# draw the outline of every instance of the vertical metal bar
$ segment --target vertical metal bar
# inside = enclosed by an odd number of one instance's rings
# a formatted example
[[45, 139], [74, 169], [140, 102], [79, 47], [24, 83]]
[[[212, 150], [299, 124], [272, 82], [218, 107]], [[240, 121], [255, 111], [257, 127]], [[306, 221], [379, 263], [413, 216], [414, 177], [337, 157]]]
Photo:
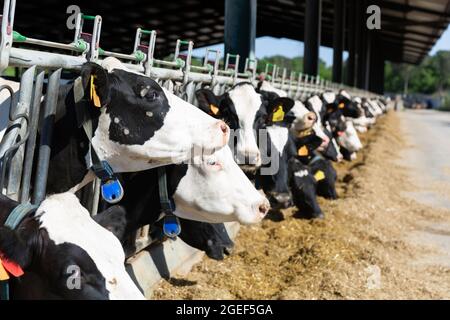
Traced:
[[20, 198], [20, 202], [24, 203], [29, 200], [30, 185], [31, 179], [32, 167], [34, 156], [36, 140], [40, 109], [41, 105], [42, 91], [45, 73], [46, 72], [42, 71], [37, 75], [34, 91], [33, 103], [31, 113], [29, 130], [30, 134], [27, 142], [25, 154], [25, 162], [23, 172], [22, 185]]
[[60, 68], [51, 74], [49, 78], [49, 83], [46, 97], [44, 113], [44, 121], [40, 140], [38, 161], [34, 189], [33, 191], [32, 204], [39, 204], [45, 199], [49, 163], [51, 151], [51, 144], [58, 96], [60, 80], [61, 70]]
[[[22, 174], [24, 155], [24, 150], [25, 146], [23, 143], [14, 153], [11, 160], [8, 174], [7, 195], [16, 200], [18, 199], [18, 195]], [[30, 107], [32, 95], [34, 75], [36, 69], [34, 66], [25, 71], [21, 79], [19, 100], [14, 115], [25, 114], [28, 116], [30, 113]], [[28, 126], [26, 121], [22, 118], [12, 122], [8, 125], [12, 129], [4, 136], [3, 141], [9, 141], [9, 143], [5, 143], [0, 147], [7, 147], [12, 145], [10, 143], [15, 143], [19, 137], [21, 141], [27, 134]], [[4, 150], [0, 152], [1, 153], [0, 154], [4, 154]]]
[[319, 68], [319, 49], [321, 41], [321, 9], [322, 5], [321, 0], [306, 0], [305, 24], [304, 43], [304, 63], [303, 72], [310, 75], [314, 76], [318, 74]]

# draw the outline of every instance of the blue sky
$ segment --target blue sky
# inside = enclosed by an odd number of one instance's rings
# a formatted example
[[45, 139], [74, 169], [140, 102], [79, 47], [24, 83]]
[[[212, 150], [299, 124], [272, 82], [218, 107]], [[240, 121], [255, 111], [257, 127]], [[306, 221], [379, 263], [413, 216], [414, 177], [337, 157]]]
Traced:
[[[259, 58], [280, 54], [290, 58], [297, 56], [303, 56], [303, 50], [304, 46], [302, 42], [297, 41], [284, 38], [262, 37], [256, 39], [256, 57]], [[450, 50], [450, 25], [435, 45], [431, 51], [431, 55], [440, 50]], [[319, 54], [321, 59], [325, 61], [328, 65], [332, 64], [333, 49], [325, 47], [320, 47], [320, 51]], [[194, 49], [194, 55], [203, 56], [205, 49]], [[223, 52], [224, 48], [223, 43], [210, 48], [219, 49]], [[344, 59], [348, 56], [347, 51], [344, 54]]]

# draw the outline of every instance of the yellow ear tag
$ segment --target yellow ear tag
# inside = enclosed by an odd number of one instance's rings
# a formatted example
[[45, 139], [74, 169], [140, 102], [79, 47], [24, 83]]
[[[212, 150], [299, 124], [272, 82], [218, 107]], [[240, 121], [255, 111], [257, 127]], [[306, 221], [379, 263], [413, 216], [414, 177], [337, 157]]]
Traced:
[[285, 114], [281, 105], [279, 105], [276, 110], [273, 114], [272, 122], [278, 122], [283, 121], [284, 117]]
[[315, 173], [314, 177], [316, 181], [320, 181], [324, 179], [325, 179], [325, 175], [323, 171], [319, 170]]
[[345, 106], [345, 104], [343, 103], [339, 103], [338, 107], [339, 109], [343, 109]]
[[302, 147], [298, 149], [298, 155], [301, 156], [308, 156], [309, 153], [307, 148], [306, 146], [302, 146]]
[[212, 104], [210, 104], [210, 111], [215, 115], [217, 115], [219, 113], [219, 109], [216, 105]]
[[5, 281], [10, 279], [10, 278], [7, 272], [3, 266], [2, 261], [0, 258], [0, 281]]
[[100, 108], [101, 106], [100, 98], [99, 97], [96, 91], [94, 83], [94, 76], [91, 76], [90, 79], [90, 98], [94, 105], [96, 107]]

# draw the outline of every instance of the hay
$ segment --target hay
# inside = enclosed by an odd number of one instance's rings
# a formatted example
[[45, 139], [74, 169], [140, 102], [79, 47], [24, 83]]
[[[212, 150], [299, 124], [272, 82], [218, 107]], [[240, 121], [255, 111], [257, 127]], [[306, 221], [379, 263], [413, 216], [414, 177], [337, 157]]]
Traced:
[[[355, 161], [335, 165], [339, 177], [337, 188], [340, 198], [334, 201], [320, 200], [320, 204], [327, 217], [322, 221], [299, 220], [292, 216], [296, 208], [290, 208], [283, 211], [284, 219], [265, 220], [258, 226], [243, 226], [236, 240], [236, 247], [232, 255], [221, 262], [205, 259], [182, 281], [162, 281], [154, 293], [155, 299], [386, 299], [450, 298], [450, 270], [445, 268], [429, 267], [425, 269], [411, 263], [414, 259], [430, 250], [406, 240], [408, 233], [421, 227], [421, 221], [443, 221], [446, 213], [417, 203], [402, 195], [402, 191], [412, 191], [414, 187], [407, 177], [407, 170], [396, 162], [399, 150], [407, 146], [399, 131], [399, 115], [392, 112], [380, 120], [375, 127], [362, 136], [362, 142], [366, 146]], [[373, 265], [381, 271], [381, 287], [372, 288], [369, 283]]]

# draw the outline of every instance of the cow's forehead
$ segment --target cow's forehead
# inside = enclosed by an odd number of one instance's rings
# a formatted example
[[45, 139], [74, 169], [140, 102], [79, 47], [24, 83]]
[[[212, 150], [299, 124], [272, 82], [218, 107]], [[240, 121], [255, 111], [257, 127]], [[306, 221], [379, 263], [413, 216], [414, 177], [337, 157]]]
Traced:
[[255, 90], [251, 84], [244, 84], [238, 86], [234, 88], [228, 93], [230, 98], [234, 105], [235, 110], [241, 124], [245, 126], [249, 120], [250, 121], [249, 125], [253, 127], [253, 121], [257, 112], [261, 106], [262, 102], [261, 97]]
[[314, 95], [308, 99], [308, 101], [312, 106], [315, 111], [318, 112], [322, 106], [322, 102], [319, 96], [318, 95]]
[[334, 102], [336, 97], [336, 96], [334, 92], [324, 92], [322, 96], [323, 96], [323, 98], [327, 104], [330, 104]]

